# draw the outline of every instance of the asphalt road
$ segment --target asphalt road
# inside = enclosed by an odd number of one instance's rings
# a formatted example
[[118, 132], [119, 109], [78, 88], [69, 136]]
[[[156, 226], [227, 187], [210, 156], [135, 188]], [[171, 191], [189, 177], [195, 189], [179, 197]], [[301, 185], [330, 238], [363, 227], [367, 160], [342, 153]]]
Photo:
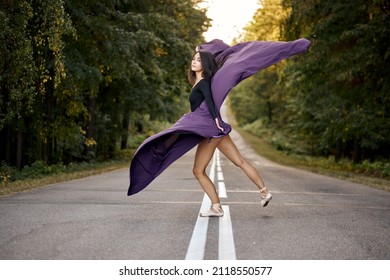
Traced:
[[18, 194], [0, 199], [0, 259], [135, 259], [145, 260], [158, 259], [231, 259], [248, 260], [267, 259], [274, 260], [285, 259], [306, 260], [325, 259], [329, 260], [340, 259], [390, 259], [390, 193], [353, 183], [277, 165], [255, 154], [234, 131], [232, 136], [243, 155], [253, 163], [262, 175], [266, 184], [275, 196], [267, 208], [261, 207], [258, 191], [241, 170], [236, 167], [222, 155], [216, 155], [208, 171], [220, 189], [220, 196], [226, 212], [224, 218], [198, 218], [200, 207], [207, 208], [208, 202], [192, 174], [193, 150], [172, 165], [146, 189], [135, 196], [127, 197], [128, 170], [124, 169], [95, 176], [51, 185], [32, 191]]

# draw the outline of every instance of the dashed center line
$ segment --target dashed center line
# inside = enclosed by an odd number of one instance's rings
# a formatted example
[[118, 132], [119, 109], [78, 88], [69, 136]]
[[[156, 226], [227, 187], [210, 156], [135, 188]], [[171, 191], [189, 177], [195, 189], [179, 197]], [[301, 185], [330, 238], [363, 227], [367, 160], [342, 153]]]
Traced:
[[[235, 260], [236, 258], [235, 248], [232, 225], [229, 206], [224, 205], [222, 207], [224, 211], [224, 216], [219, 218], [219, 234], [218, 255], [218, 259], [223, 260]], [[198, 216], [187, 252], [185, 259], [188, 260], [203, 260], [205, 252], [208, 229], [209, 217], [202, 217]], [[227, 198], [227, 194], [222, 170], [220, 160], [220, 155], [217, 149], [213, 157], [210, 169], [210, 173], [209, 175], [210, 179], [214, 184], [215, 178], [215, 170], [217, 170], [218, 192], [220, 198]], [[211, 206], [211, 202], [206, 193], [203, 198], [202, 204], [199, 212], [208, 211]]]
[[220, 198], [227, 198], [227, 194], [225, 184], [224, 182], [218, 182], [218, 186], [219, 190], [218, 193]]

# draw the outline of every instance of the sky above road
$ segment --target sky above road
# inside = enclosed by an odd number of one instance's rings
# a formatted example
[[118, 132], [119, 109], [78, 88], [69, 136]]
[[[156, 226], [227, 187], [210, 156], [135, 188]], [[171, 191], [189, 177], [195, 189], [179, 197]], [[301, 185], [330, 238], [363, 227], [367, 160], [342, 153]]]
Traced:
[[204, 4], [200, 6], [203, 7], [208, 8], [207, 16], [212, 19], [212, 27], [204, 34], [206, 41], [218, 38], [229, 44], [231, 43], [234, 38], [238, 37], [246, 25], [252, 18], [254, 14], [259, 7], [258, 0], [204, 0]]

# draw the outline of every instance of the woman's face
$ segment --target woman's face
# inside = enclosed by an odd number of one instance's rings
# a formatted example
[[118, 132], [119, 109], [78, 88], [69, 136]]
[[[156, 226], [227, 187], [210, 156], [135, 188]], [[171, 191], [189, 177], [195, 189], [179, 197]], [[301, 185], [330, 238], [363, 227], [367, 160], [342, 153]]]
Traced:
[[191, 70], [195, 72], [199, 72], [203, 71], [203, 68], [201, 62], [200, 54], [198, 53], [196, 53], [193, 57], [191, 65]]

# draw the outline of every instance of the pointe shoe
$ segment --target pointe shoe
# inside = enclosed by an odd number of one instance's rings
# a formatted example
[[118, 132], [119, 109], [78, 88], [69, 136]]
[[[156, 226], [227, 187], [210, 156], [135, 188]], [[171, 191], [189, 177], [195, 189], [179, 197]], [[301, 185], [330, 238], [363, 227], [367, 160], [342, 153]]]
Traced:
[[[272, 194], [268, 192], [266, 188], [262, 188], [264, 189], [260, 189], [260, 192], [262, 199], [261, 201], [261, 205], [264, 207], [266, 207], [269, 203], [272, 198]], [[267, 191], [268, 193], [269, 194], [265, 195], [265, 198], [261, 193], [262, 192], [264, 191]]]
[[218, 204], [212, 204], [212, 205], [209, 211], [205, 212], [201, 212], [200, 215], [202, 217], [222, 217], [224, 214], [224, 212], [220, 203], [216, 203]]

